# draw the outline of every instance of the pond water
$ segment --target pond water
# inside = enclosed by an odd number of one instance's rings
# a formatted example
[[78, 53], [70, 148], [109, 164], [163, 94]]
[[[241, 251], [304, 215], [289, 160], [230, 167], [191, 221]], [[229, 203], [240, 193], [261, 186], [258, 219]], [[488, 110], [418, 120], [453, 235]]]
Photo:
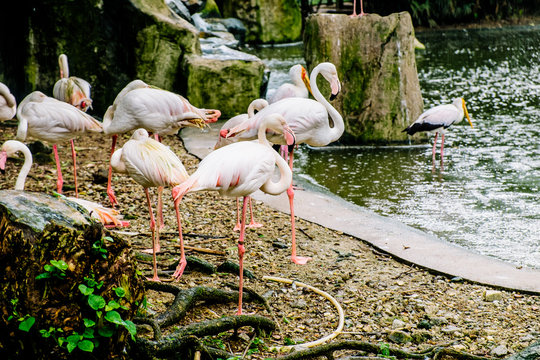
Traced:
[[[446, 134], [444, 170], [437, 161], [434, 168], [431, 159], [431, 143], [421, 146], [321, 148], [316, 149], [303, 146], [296, 153], [295, 170], [297, 179], [321, 191], [332, 193], [381, 215], [391, 217], [413, 227], [474, 251], [522, 266], [540, 268], [540, 26], [530, 26], [485, 30], [434, 31], [417, 34], [417, 38], [426, 45], [426, 50], [417, 52], [417, 67], [425, 109], [452, 101], [456, 97], [464, 97], [475, 127], [471, 129], [466, 121], [452, 127]], [[273, 70], [269, 83], [269, 93], [288, 80], [288, 68], [297, 63], [304, 63], [302, 43], [290, 46], [257, 49], [255, 53]]]

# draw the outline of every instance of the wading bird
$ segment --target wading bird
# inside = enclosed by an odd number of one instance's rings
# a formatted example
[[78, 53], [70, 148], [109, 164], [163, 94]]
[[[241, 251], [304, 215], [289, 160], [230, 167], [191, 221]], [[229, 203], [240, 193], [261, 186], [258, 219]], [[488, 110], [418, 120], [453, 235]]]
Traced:
[[[222, 195], [234, 197], [243, 197], [242, 221], [238, 243], [239, 266], [239, 297], [238, 316], [242, 313], [243, 266], [245, 226], [247, 199], [251, 194], [259, 189], [268, 194], [277, 195], [288, 189], [292, 183], [292, 172], [286, 161], [282, 158], [272, 149], [265, 136], [265, 132], [269, 130], [281, 135], [285, 144], [294, 145], [294, 134], [283, 117], [278, 114], [267, 114], [262, 121], [258, 133], [258, 142], [244, 142], [232, 144], [213, 151], [201, 161], [196, 171], [184, 182], [172, 189], [177, 214], [179, 204], [185, 194], [192, 192], [210, 190], [217, 191]], [[173, 276], [177, 279], [182, 275], [185, 265], [180, 263]], [[276, 165], [280, 172], [279, 180], [274, 183], [273, 178]]]
[[[141, 128], [145, 129], [159, 139], [159, 136], [176, 134], [182, 128], [187, 126], [204, 128], [207, 123], [216, 122], [221, 113], [217, 110], [200, 109], [190, 104], [188, 100], [178, 94], [146, 85], [140, 79], [130, 83], [119, 93], [114, 102], [108, 109], [103, 118], [104, 133], [113, 137], [111, 151], [111, 157], [116, 145], [117, 135]], [[107, 189], [107, 193], [113, 206], [118, 204], [111, 183], [111, 171], [109, 167], [109, 175]], [[161, 190], [158, 196], [161, 200]]]
[[294, 97], [308, 98], [309, 94], [311, 91], [309, 76], [308, 75], [305, 68], [300, 64], [296, 64], [290, 68], [289, 72], [289, 76], [293, 84], [287, 83], [283, 84], [268, 98], [268, 102], [271, 104], [276, 102], [285, 98]]
[[10, 92], [9, 88], [4, 84], [0, 82], [0, 121], [13, 119], [16, 113], [16, 100], [14, 96]]
[[69, 76], [68, 57], [64, 54], [59, 55], [60, 80], [55, 83], [53, 90], [53, 97], [59, 100], [70, 104], [85, 112], [92, 107], [92, 100], [90, 97], [90, 92], [91, 86], [87, 81], [78, 77]]
[[[0, 170], [4, 170], [7, 158], [12, 156], [19, 152], [23, 154], [24, 158], [24, 162], [16, 181], [15, 190], [24, 190], [26, 179], [33, 162], [32, 154], [26, 145], [16, 140], [9, 140], [4, 143], [0, 149]], [[106, 208], [99, 204], [94, 202], [73, 197], [67, 197], [67, 199], [80, 205], [90, 213], [91, 217], [99, 221], [107, 227], [117, 227], [128, 226], [129, 223], [121, 220], [121, 216], [118, 211], [110, 208]]]
[[53, 148], [57, 169], [57, 192], [62, 194], [63, 181], [60, 162], [56, 144], [60, 142], [70, 140], [73, 160], [75, 189], [76, 197], [78, 197], [77, 170], [76, 165], [76, 156], [73, 139], [77, 136], [83, 134], [88, 131], [95, 132], [102, 132], [102, 126], [100, 122], [77, 108], [71, 105], [48, 96], [38, 91], [34, 91], [25, 97], [18, 107], [17, 112], [17, 117], [19, 121], [17, 133], [17, 140], [24, 141], [29, 137], [48, 142], [53, 144]]
[[438, 133], [441, 133], [440, 162], [443, 163], [443, 154], [445, 130], [453, 124], [462, 121], [463, 117], [465, 116], [469, 122], [470, 126], [473, 127], [473, 125], [469, 115], [463, 98], [455, 98], [452, 104], [446, 104], [437, 106], [428, 110], [421, 114], [417, 120], [401, 132], [403, 132], [412, 135], [418, 132], [435, 132], [435, 135], [432, 153], [433, 162], [435, 162], [436, 146]]
[[[315, 100], [300, 98], [286, 98], [264, 108], [252, 118], [229, 130], [227, 134], [221, 134], [232, 140], [238, 141], [255, 139], [263, 119], [269, 114], [274, 113], [280, 114], [286, 119], [287, 123], [295, 134], [297, 144], [305, 143], [316, 147], [325, 146], [339, 139], [344, 132], [344, 124], [342, 116], [325, 98], [317, 87], [316, 78], [320, 74], [330, 83], [332, 100], [339, 93], [341, 86], [335, 66], [331, 63], [325, 62], [316, 66], [311, 73], [310, 80], [312, 92]], [[294, 210], [294, 192], [292, 185], [287, 192], [289, 199], [291, 216], [292, 248], [291, 260], [298, 264], [305, 264], [310, 258], [296, 256], [296, 244]], [[284, 141], [271, 131], [266, 131], [267, 138], [274, 144], [285, 145]], [[292, 171], [293, 165], [293, 148], [289, 154], [289, 163]]]
[[[150, 226], [152, 234], [153, 276], [151, 280], [158, 282], [156, 253], [160, 251], [159, 238], [159, 234], [160, 226], [156, 226], [155, 222], [148, 188], [153, 187], [175, 186], [183, 182], [188, 178], [188, 174], [180, 159], [165, 145], [149, 137], [148, 132], [143, 128], [135, 130], [131, 137], [122, 148], [116, 150], [111, 158], [111, 165], [114, 171], [128, 175], [144, 188], [150, 215]], [[179, 211], [176, 207], [178, 225], [180, 236], [180, 245], [182, 250], [180, 263], [186, 264], [183, 246]]]
[[353, 0], [353, 14], [350, 15], [350, 17], [360, 17], [366, 14], [363, 11], [363, 0], [360, 0], [360, 10], [361, 9], [359, 14], [356, 14], [356, 3], [358, 0], [357, 0]]
[[[255, 113], [255, 111], [259, 111], [264, 107], [268, 106], [268, 102], [263, 99], [254, 99], [250, 104], [247, 111], [247, 114], [243, 114], [237, 115], [225, 122], [222, 126], [220, 130], [220, 134], [225, 134], [222, 136], [220, 135], [214, 149], [218, 149], [219, 148], [227, 145], [233, 143], [233, 141], [230, 141], [225, 137], [229, 129], [235, 126], [252, 117]], [[250, 210], [250, 223], [246, 226], [250, 228], [255, 228], [262, 227], [262, 224], [258, 223], [254, 220], [252, 206], [252, 200], [250, 196], [248, 201]], [[236, 198], [237, 212], [237, 221], [233, 231], [240, 231], [240, 217], [239, 200], [240, 199]]]

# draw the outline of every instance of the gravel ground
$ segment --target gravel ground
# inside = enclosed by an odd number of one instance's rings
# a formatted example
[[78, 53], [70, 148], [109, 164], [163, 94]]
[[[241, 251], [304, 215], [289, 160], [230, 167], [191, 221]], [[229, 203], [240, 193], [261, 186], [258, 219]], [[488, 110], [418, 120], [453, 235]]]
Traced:
[[[314, 258], [305, 266], [290, 263], [290, 220], [288, 215], [274, 211], [263, 204], [254, 202], [255, 219], [265, 225], [260, 228], [247, 230], [245, 266], [254, 273], [255, 279], [246, 279], [245, 286], [266, 296], [274, 313], [268, 313], [260, 304], [244, 303], [244, 312], [273, 317], [280, 329], [263, 340], [265, 345], [251, 346], [260, 350], [244, 358], [259, 359], [273, 356], [265, 347], [315, 340], [332, 332], [338, 325], [337, 311], [329, 301], [309, 290], [261, 279], [266, 275], [292, 279], [308, 284], [326, 292], [337, 299], [345, 312], [345, 327], [336, 340], [360, 340], [378, 344], [386, 344], [408, 351], [419, 351], [438, 345], [476, 355], [502, 357], [518, 352], [540, 338], [540, 298], [536, 295], [496, 289], [434, 274], [400, 262], [375, 250], [360, 240], [303, 220], [297, 220], [298, 254]], [[234, 231], [236, 203], [234, 199], [221, 197], [215, 192], [188, 194], [180, 206], [186, 245], [220, 251], [218, 255], [191, 251], [187, 252], [218, 266], [226, 260], [237, 261], [236, 244], [238, 233]], [[79, 169], [78, 173], [80, 197], [109, 205], [105, 192], [110, 140], [97, 134], [76, 140]], [[151, 246], [148, 211], [142, 187], [124, 175], [114, 175], [114, 185], [122, 214], [131, 221], [130, 227], [122, 230], [130, 240], [135, 251]], [[165, 227], [162, 232], [162, 252], [158, 259], [161, 280], [168, 280], [171, 266], [178, 259], [177, 226], [169, 188], [164, 193]], [[50, 193], [56, 190], [56, 172], [54, 162], [33, 165], [26, 190]], [[185, 288], [200, 285], [226, 288], [237, 284], [237, 275], [221, 273], [207, 275], [196, 272], [185, 272], [178, 284]], [[185, 323], [235, 314], [237, 304], [196, 307], [184, 321]], [[237, 339], [232, 339], [228, 332], [209, 341], [242, 356], [253, 336], [249, 328]], [[69, 144], [59, 144], [66, 195], [74, 195], [71, 157]], [[197, 167], [198, 159], [187, 153], [177, 137], [167, 137], [163, 141], [176, 152], [190, 173]], [[13, 187], [21, 162], [13, 159], [8, 161], [6, 173], [0, 177], [0, 187], [5, 190]], [[171, 298], [150, 291], [148, 298], [149, 309], [156, 312], [171, 302]], [[0, 140], [15, 139], [16, 127], [5, 123], [0, 126]], [[150, 275], [150, 262], [141, 261], [141, 271]], [[125, 135], [119, 142], [121, 146], [129, 138]]]

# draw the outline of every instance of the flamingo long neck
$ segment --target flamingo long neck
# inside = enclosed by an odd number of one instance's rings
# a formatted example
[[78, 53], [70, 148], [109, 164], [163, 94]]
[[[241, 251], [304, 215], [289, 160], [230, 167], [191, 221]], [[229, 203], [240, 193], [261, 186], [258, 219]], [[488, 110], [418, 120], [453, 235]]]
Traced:
[[332, 128], [329, 123], [329, 128], [327, 132], [328, 138], [331, 139], [329, 142], [335, 141], [340, 138], [344, 131], [344, 124], [342, 116], [339, 113], [326, 99], [322, 94], [318, 88], [316, 81], [316, 79], [319, 74], [321, 70], [321, 65], [317, 65], [312, 71], [310, 77], [310, 81], [311, 85], [312, 93], [315, 99], [325, 107], [328, 113], [334, 124]]
[[266, 123], [263, 119], [263, 122], [259, 128], [258, 131], [258, 142], [263, 145], [271, 148], [271, 146], [266, 137], [266, 132], [267, 128]]
[[274, 153], [276, 161], [276, 164], [280, 172], [280, 176], [279, 181], [275, 182], [271, 179], [267, 180], [261, 187], [261, 190], [266, 193], [273, 195], [277, 195], [288, 189], [292, 182], [292, 171], [287, 163], [277, 152], [272, 150]]
[[15, 190], [24, 190], [26, 179], [29, 172], [31, 168], [33, 161], [32, 155], [29, 149], [24, 144], [20, 144], [22, 145], [17, 147], [17, 151], [21, 151], [24, 156], [24, 163], [21, 169], [17, 178], [15, 186]]
[[60, 77], [63, 78], [67, 78], [69, 77], [69, 73], [68, 60], [66, 55], [65, 54], [61, 54], [59, 57]]
[[28, 101], [23, 100], [19, 106], [17, 110], [17, 118], [19, 121], [16, 138], [21, 141], [25, 141], [27, 136], [28, 126], [28, 121], [24, 115], [23, 116], [23, 111], [24, 107]]

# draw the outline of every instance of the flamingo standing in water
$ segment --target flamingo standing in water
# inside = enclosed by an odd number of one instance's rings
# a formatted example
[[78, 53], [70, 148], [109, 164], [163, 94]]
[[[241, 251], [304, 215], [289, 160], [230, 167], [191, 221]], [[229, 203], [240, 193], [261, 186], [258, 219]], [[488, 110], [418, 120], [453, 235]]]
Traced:
[[[143, 128], [135, 130], [129, 141], [128, 141], [119, 149], [114, 152], [111, 158], [111, 165], [114, 171], [128, 175], [144, 188], [150, 215], [150, 226], [152, 234], [153, 276], [151, 280], [158, 282], [156, 253], [160, 251], [159, 238], [159, 234], [160, 226], [156, 227], [150, 198], [148, 188], [153, 187], [175, 186], [181, 183], [188, 178], [188, 174], [180, 159], [166, 146], [159, 142], [149, 137], [148, 132]], [[178, 209], [176, 207], [178, 225], [180, 234], [181, 256], [181, 263], [186, 263], [183, 246], [183, 240], [181, 230], [180, 217]]]
[[452, 125], [463, 120], [464, 115], [473, 129], [473, 125], [467, 110], [464, 98], [455, 98], [452, 104], [439, 105], [426, 111], [420, 115], [416, 121], [402, 131], [410, 135], [412, 135], [418, 132], [435, 132], [434, 145], [433, 143], [432, 155], [433, 163], [435, 162], [436, 146], [438, 133], [441, 133], [440, 162], [443, 163], [443, 154], [445, 130]]
[[[71, 105], [48, 96], [38, 91], [34, 91], [25, 97], [17, 109], [17, 117], [19, 121], [17, 133], [17, 139], [24, 141], [29, 137], [52, 143], [57, 169], [57, 192], [62, 194], [63, 181], [60, 162], [57, 149], [57, 143], [62, 141], [71, 140], [77, 136], [83, 134], [88, 131], [97, 132], [102, 132], [102, 127], [101, 123], [86, 113]], [[74, 150], [73, 142], [71, 142], [76, 197], [78, 197], [78, 191], [76, 161], [76, 154]]]
[[[229, 130], [227, 134], [220, 134], [233, 141], [251, 140], [256, 138], [263, 120], [268, 114], [275, 113], [282, 115], [296, 136], [296, 144], [304, 143], [316, 147], [325, 146], [339, 139], [344, 131], [344, 124], [342, 116], [325, 98], [317, 87], [316, 78], [320, 74], [330, 83], [331, 91], [331, 100], [339, 93], [341, 86], [335, 66], [328, 62], [324, 62], [316, 66], [311, 73], [310, 78], [311, 89], [315, 100], [300, 98], [286, 98], [266, 107], [256, 114], [252, 118]], [[289, 199], [291, 216], [292, 250], [291, 260], [297, 264], [304, 264], [311, 259], [307, 257], [300, 257], [296, 255], [296, 244], [294, 210], [294, 191], [292, 185], [287, 192]], [[266, 131], [267, 138], [274, 144], [286, 145], [281, 137], [271, 131]], [[292, 171], [293, 167], [293, 149], [289, 155], [289, 164]]]
[[70, 104], [85, 112], [92, 107], [92, 100], [90, 97], [90, 92], [91, 86], [87, 81], [79, 77], [69, 76], [68, 57], [64, 54], [59, 55], [60, 79], [55, 84], [53, 90], [53, 97], [59, 100]]
[[268, 103], [271, 104], [276, 102], [285, 98], [294, 97], [308, 98], [309, 94], [308, 92], [311, 92], [310, 83], [309, 77], [305, 68], [301, 64], [296, 64], [290, 68], [289, 72], [289, 76], [293, 83], [294, 84], [286, 83], [281, 85], [268, 99]]
[[[239, 268], [239, 298], [238, 315], [242, 314], [243, 269], [245, 222], [247, 202], [250, 195], [259, 189], [268, 194], [277, 195], [288, 189], [292, 183], [292, 173], [286, 161], [272, 149], [266, 138], [265, 133], [268, 130], [281, 135], [287, 145], [293, 145], [295, 139], [294, 134], [283, 117], [278, 114], [267, 114], [262, 121], [258, 133], [258, 142], [244, 142], [232, 144], [218, 149], [212, 152], [201, 161], [196, 171], [184, 182], [172, 189], [175, 206], [178, 215], [178, 206], [184, 195], [191, 192], [210, 190], [217, 191], [222, 195], [234, 197], [243, 197], [242, 221], [238, 243]], [[178, 278], [182, 275], [186, 264], [181, 261], [172, 277]], [[272, 180], [276, 165], [280, 172], [280, 178], [276, 183]], [[182, 233], [180, 226], [178, 233]]]
[[[9, 140], [4, 143], [0, 149], [0, 170], [5, 170], [5, 166], [7, 158], [12, 156], [19, 152], [23, 154], [24, 158], [24, 162], [16, 181], [15, 190], [24, 190], [26, 179], [33, 162], [32, 154], [26, 145], [16, 140]], [[129, 223], [121, 220], [121, 216], [117, 210], [106, 208], [99, 204], [94, 202], [73, 197], [67, 197], [68, 200], [75, 202], [85, 208], [90, 213], [91, 217], [101, 222], [107, 227], [117, 227], [128, 226]]]
[[8, 87], [4, 84], [0, 82], [0, 121], [13, 119], [16, 113], [16, 99], [11, 93]]
[[[249, 104], [247, 114], [243, 114], [237, 115], [225, 122], [222, 126], [220, 130], [220, 134], [225, 134], [222, 136], [220, 135], [214, 149], [217, 149], [226, 145], [233, 143], [233, 141], [230, 141], [225, 137], [229, 129], [235, 126], [252, 117], [255, 113], [255, 111], [259, 111], [264, 107], [268, 106], [268, 101], [261, 99], [255, 99]], [[250, 196], [248, 201], [250, 210], [250, 223], [246, 226], [250, 228], [255, 228], [262, 227], [262, 225], [254, 220], [253, 212], [252, 207], [252, 200]], [[236, 198], [237, 212], [237, 221], [233, 231], [240, 231], [240, 219], [239, 198]]]
[[[142, 128], [155, 135], [158, 140], [159, 136], [176, 134], [182, 128], [187, 126], [204, 128], [207, 123], [216, 122], [221, 113], [217, 110], [200, 109], [190, 104], [188, 100], [177, 94], [150, 86], [139, 80], [131, 82], [119, 93], [114, 102], [107, 110], [103, 118], [103, 126], [105, 134], [112, 135], [111, 157], [114, 152], [118, 135], [137, 129]], [[112, 188], [111, 179], [112, 171], [109, 166], [107, 193], [113, 206], [118, 204]], [[158, 190], [159, 199], [158, 210], [161, 215], [161, 196], [162, 190]]]

